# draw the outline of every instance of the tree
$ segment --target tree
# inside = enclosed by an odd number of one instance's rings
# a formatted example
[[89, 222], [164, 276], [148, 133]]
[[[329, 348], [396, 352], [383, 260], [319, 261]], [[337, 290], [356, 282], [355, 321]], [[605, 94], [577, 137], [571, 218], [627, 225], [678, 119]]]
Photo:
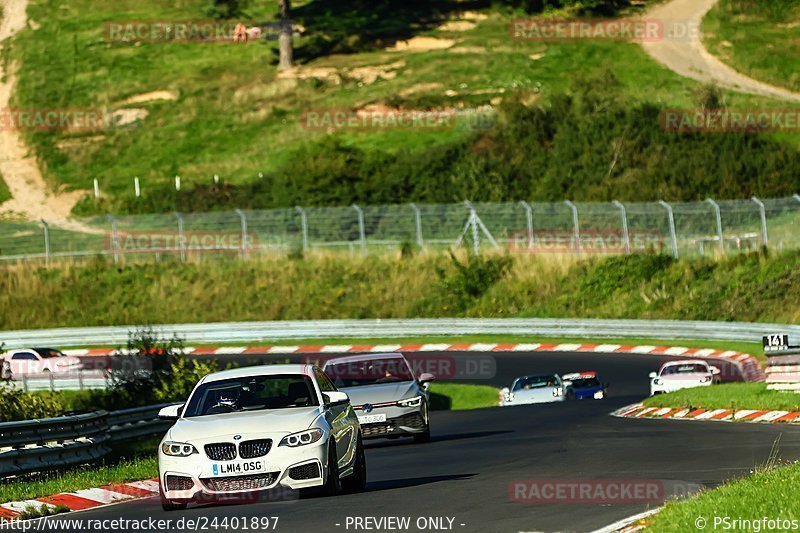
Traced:
[[280, 27], [279, 38], [279, 59], [278, 70], [285, 70], [293, 67], [292, 29], [292, 24], [290, 18], [291, 4], [291, 0], [279, 0]]

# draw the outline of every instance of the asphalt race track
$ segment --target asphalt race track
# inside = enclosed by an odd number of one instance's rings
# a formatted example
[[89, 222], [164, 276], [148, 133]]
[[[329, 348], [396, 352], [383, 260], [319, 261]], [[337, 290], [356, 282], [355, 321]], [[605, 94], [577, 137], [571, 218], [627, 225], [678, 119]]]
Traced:
[[[523, 531], [590, 531], [659, 505], [645, 502], [549, 503], [512, 502], [509, 488], [515, 480], [583, 480], [618, 479], [638, 481], [657, 480], [662, 488], [658, 500], [701, 487], [712, 487], [732, 477], [749, 473], [753, 467], [765, 462], [776, 439], [780, 437], [780, 457], [785, 460], [800, 459], [800, 429], [781, 426], [686, 421], [621, 419], [607, 416], [613, 409], [638, 401], [648, 393], [647, 373], [656, 369], [663, 360], [654, 356], [572, 353], [525, 353], [457, 354], [450, 352], [430, 357], [495, 357], [497, 373], [483, 382], [507, 387], [515, 376], [539, 372], [598, 371], [602, 380], [610, 383], [609, 398], [603, 401], [588, 401], [455, 412], [433, 412], [431, 444], [414, 445], [407, 439], [367, 441], [368, 485], [365, 492], [334, 497], [298, 500], [293, 495], [265, 496], [262, 501], [246, 504], [192, 506], [185, 511], [164, 513], [157, 498], [153, 498], [69, 514], [70, 519], [209, 519], [278, 516], [276, 531], [294, 532], [339, 531], [397, 531], [401, 529], [353, 527], [353, 517], [410, 517], [410, 531], [516, 532]], [[444, 527], [419, 529], [416, 520], [429, 517], [444, 518]], [[210, 531], [245, 531], [240, 527], [206, 529]], [[731, 369], [723, 368], [723, 375], [731, 375]]]

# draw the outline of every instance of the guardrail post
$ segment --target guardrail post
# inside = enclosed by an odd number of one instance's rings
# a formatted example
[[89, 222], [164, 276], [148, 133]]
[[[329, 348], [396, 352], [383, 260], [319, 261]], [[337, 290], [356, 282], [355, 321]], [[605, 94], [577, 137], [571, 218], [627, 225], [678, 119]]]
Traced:
[[359, 233], [360, 242], [362, 255], [366, 255], [367, 247], [366, 237], [365, 232], [365, 225], [363, 212], [361, 208], [357, 205], [353, 203], [352, 207], [356, 212], [358, 217]]
[[305, 211], [302, 207], [296, 206], [295, 209], [300, 214], [301, 220], [302, 242], [303, 250], [308, 252], [309, 246], [308, 237], [308, 233], [307, 216]]
[[612, 203], [620, 209], [621, 213], [622, 220], [623, 238], [625, 242], [625, 246], [626, 254], [630, 254], [631, 252], [630, 238], [629, 234], [627, 216], [625, 207], [622, 203], [617, 200], [613, 200]]
[[564, 203], [572, 210], [574, 231], [575, 244], [575, 248], [578, 256], [582, 256], [582, 252], [580, 242], [580, 236], [579, 217], [577, 208], [572, 201], [566, 200]]
[[112, 247], [114, 258], [115, 264], [119, 262], [119, 244], [118, 229], [116, 219], [112, 215], [108, 215], [108, 219], [111, 223], [112, 231]]
[[521, 201], [520, 204], [526, 211], [526, 218], [527, 234], [528, 246], [529, 250], [533, 250], [533, 218], [532, 209], [530, 205], [525, 201]]
[[248, 246], [247, 223], [246, 216], [243, 211], [237, 208], [235, 211], [240, 218], [241, 228], [241, 257], [245, 259]]
[[415, 203], [411, 203], [410, 206], [413, 210], [415, 215], [416, 239], [418, 245], [421, 250], [424, 246], [424, 241], [422, 231], [422, 227], [421, 214], [420, 210]]
[[186, 261], [186, 248], [185, 243], [184, 224], [183, 219], [180, 213], [176, 212], [175, 211], [174, 215], [178, 222], [179, 244], [180, 254], [182, 263]]
[[762, 238], [763, 246], [767, 246], [768, 242], [768, 233], [766, 217], [766, 212], [764, 203], [759, 199], [753, 195], [752, 199], [754, 203], [756, 203], [759, 208], [761, 222]]
[[713, 199], [709, 198], [705, 201], [714, 207], [715, 213], [717, 231], [719, 242], [720, 251], [724, 256], [725, 252], [724, 241], [722, 226], [721, 215], [721, 211], [719, 206]]
[[43, 232], [45, 251], [45, 257], [47, 262], [49, 262], [51, 251], [50, 244], [49, 225], [44, 219], [40, 219], [43, 226]]
[[674, 215], [672, 207], [666, 202], [662, 200], [659, 200], [659, 204], [663, 206], [667, 210], [669, 226], [671, 238], [671, 243], [672, 253], [673, 257], [677, 259], [679, 257], [675, 224]]

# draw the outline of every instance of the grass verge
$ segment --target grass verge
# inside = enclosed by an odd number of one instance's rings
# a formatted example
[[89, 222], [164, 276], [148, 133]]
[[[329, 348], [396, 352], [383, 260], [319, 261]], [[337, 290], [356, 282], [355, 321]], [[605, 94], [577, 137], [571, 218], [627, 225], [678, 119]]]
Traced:
[[498, 406], [498, 389], [494, 387], [482, 385], [443, 383], [433, 383], [430, 390], [431, 394], [431, 410], [464, 410]]
[[446, 255], [429, 254], [405, 258], [387, 255], [350, 258], [328, 257], [254, 259], [249, 261], [203, 261], [164, 265], [151, 263], [114, 266], [103, 260], [80, 266], [60, 265], [52, 268], [24, 266], [0, 270], [0, 329], [246, 321], [356, 318], [523, 317], [548, 318], [609, 318], [707, 320], [795, 323], [800, 319], [800, 250], [781, 253], [751, 253], [717, 261], [709, 258], [677, 260], [661, 255], [634, 255], [576, 260], [492, 254], [458, 264]]
[[[718, 488], [701, 494], [685, 501], [670, 503], [649, 522], [647, 531], [666, 532], [681, 532], [702, 530], [751, 531], [784, 530], [797, 529], [790, 526], [768, 527], [761, 522], [765, 518], [797, 521], [800, 517], [795, 497], [800, 489], [800, 463], [778, 468], [771, 466], [757, 468], [752, 476], [730, 482]], [[738, 524], [732, 521], [739, 519]]]
[[725, 409], [783, 410], [788, 411], [800, 411], [800, 395], [790, 393], [768, 390], [766, 383], [727, 383], [716, 386], [686, 389], [666, 394], [654, 396], [644, 400], [644, 405], [650, 407]]
[[66, 470], [42, 473], [38, 475], [21, 478], [0, 480], [0, 503], [33, 499], [65, 492], [98, 487], [109, 484], [115, 484], [154, 478], [158, 477], [157, 459], [154, 453], [161, 438], [148, 438], [119, 448], [106, 458], [104, 463], [99, 465], [73, 467]]

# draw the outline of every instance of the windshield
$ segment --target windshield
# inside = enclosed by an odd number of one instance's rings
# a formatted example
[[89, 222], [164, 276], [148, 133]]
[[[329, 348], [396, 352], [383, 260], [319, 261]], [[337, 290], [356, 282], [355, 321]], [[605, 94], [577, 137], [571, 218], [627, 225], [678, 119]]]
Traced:
[[517, 379], [513, 386], [513, 391], [522, 390], [528, 390], [537, 388], [552, 387], [559, 385], [560, 382], [557, 376], [549, 375], [543, 375], [541, 376], [531, 376]]
[[35, 353], [36, 352], [43, 358], [64, 357], [65, 355], [57, 350], [48, 348], [34, 348]]
[[595, 377], [593, 378], [584, 378], [571, 380], [573, 388], [586, 388], [599, 387], [601, 382]]
[[337, 388], [341, 388], [408, 381], [412, 381], [414, 377], [405, 359], [398, 357], [344, 362], [339, 363], [333, 362], [326, 365], [324, 371], [331, 379]]
[[211, 382], [201, 385], [190, 398], [184, 413], [185, 418], [192, 417], [246, 411], [255, 411], [269, 409], [279, 409], [315, 406], [319, 405], [312, 381], [307, 375], [270, 375], [268, 376], [248, 376]]
[[662, 370], [661, 375], [671, 375], [693, 373], [709, 373], [709, 369], [705, 365], [698, 363], [693, 363], [691, 364], [686, 364], [667, 366]]

